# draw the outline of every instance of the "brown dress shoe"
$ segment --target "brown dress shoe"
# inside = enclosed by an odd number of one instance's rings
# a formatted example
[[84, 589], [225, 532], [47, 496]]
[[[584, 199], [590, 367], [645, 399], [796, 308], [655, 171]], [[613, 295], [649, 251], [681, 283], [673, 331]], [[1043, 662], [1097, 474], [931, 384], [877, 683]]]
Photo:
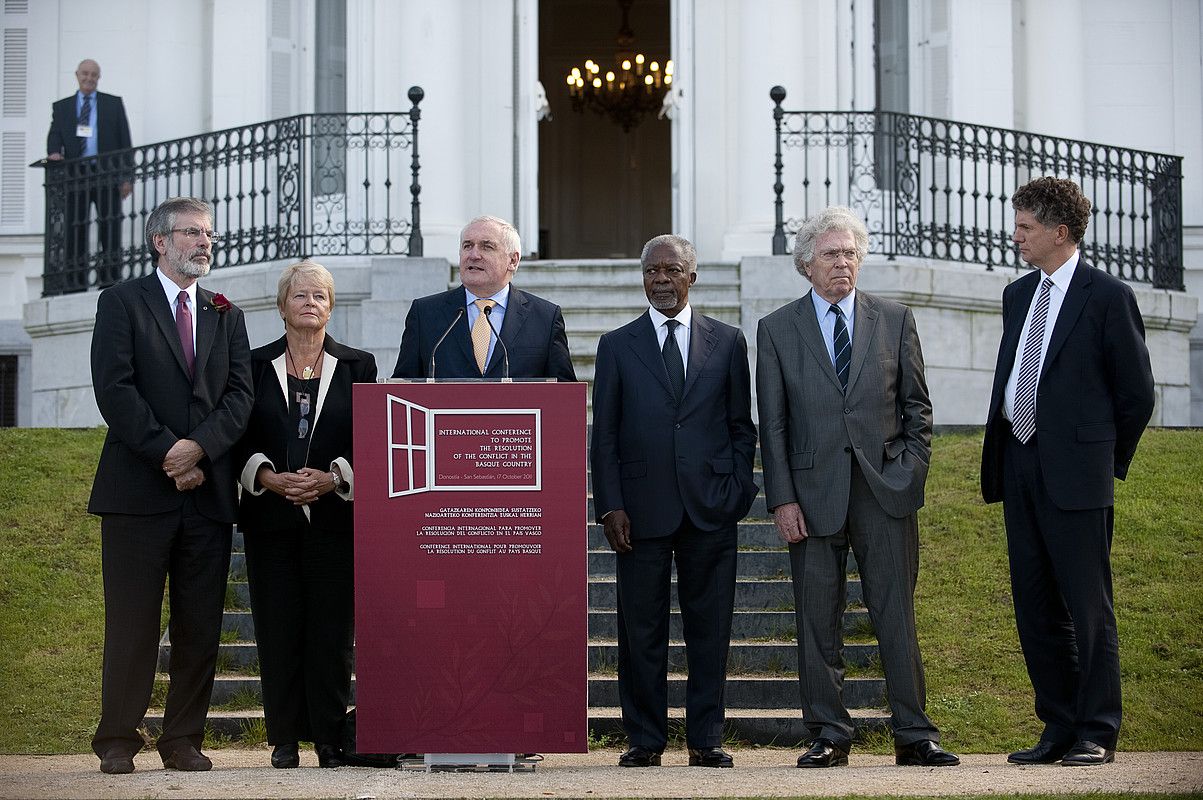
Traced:
[[100, 769], [102, 773], [111, 774], [128, 774], [133, 772], [135, 768], [132, 756], [123, 751], [114, 749], [107, 752], [101, 757]]
[[212, 767], [212, 761], [191, 745], [183, 745], [163, 759], [164, 768], [169, 770], [190, 771], [209, 771]]

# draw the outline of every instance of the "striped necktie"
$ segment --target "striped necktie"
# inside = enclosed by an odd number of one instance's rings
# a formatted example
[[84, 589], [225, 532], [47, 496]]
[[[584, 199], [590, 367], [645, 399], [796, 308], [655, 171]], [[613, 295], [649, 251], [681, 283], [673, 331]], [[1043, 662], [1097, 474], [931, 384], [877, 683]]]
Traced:
[[1050, 291], [1053, 284], [1050, 278], [1045, 277], [1041, 283], [1040, 290], [1024, 349], [1015, 391], [1012, 425], [1014, 435], [1022, 443], [1026, 444], [1036, 432], [1036, 393], [1043, 353], [1044, 335], [1050, 301]]
[[850, 338], [842, 309], [837, 304], [832, 304], [830, 309], [836, 316], [833, 338], [834, 362], [835, 369], [843, 389], [847, 391], [850, 363]]

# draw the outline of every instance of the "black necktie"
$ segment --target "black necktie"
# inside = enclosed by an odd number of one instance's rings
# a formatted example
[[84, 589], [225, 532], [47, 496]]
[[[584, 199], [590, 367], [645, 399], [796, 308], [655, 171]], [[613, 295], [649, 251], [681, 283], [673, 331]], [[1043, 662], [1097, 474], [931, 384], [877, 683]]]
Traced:
[[[84, 95], [78, 119], [78, 126], [89, 126], [90, 122], [92, 103], [91, 95]], [[88, 137], [79, 137], [80, 140], [81, 150], [86, 144]]]
[[850, 339], [842, 310], [838, 305], [832, 304], [830, 309], [836, 316], [833, 339], [834, 359], [834, 365], [842, 387], [846, 391], [848, 383], [850, 360]]
[[682, 397], [685, 378], [684, 365], [681, 352], [675, 336], [675, 330], [681, 323], [673, 318], [666, 322], [667, 334], [662, 350], [662, 355], [671, 385], [675, 396], [678, 400]]

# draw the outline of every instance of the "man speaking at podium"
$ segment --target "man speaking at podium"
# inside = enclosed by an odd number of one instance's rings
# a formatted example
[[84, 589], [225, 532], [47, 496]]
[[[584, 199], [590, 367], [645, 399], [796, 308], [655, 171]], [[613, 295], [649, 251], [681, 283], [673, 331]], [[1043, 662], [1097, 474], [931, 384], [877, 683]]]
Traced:
[[511, 224], [497, 217], [483, 216], [470, 220], [461, 232], [459, 272], [461, 287], [415, 300], [407, 316], [393, 378], [553, 378], [563, 381], [576, 381], [569, 353], [561, 307], [510, 285], [522, 255], [519, 234]]

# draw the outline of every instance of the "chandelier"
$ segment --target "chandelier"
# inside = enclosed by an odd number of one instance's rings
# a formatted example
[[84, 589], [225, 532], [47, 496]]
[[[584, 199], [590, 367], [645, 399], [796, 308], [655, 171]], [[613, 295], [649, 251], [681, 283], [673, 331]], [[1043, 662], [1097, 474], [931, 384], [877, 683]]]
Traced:
[[673, 61], [667, 60], [662, 67], [658, 61], [649, 61], [644, 54], [635, 52], [635, 38], [628, 19], [632, 0], [618, 0], [622, 13], [622, 21], [616, 38], [617, 50], [613, 69], [602, 71], [602, 66], [588, 58], [581, 67], [573, 67], [566, 78], [573, 110], [582, 113], [588, 108], [622, 126], [625, 133], [638, 124], [645, 115], [660, 109], [673, 80]]

